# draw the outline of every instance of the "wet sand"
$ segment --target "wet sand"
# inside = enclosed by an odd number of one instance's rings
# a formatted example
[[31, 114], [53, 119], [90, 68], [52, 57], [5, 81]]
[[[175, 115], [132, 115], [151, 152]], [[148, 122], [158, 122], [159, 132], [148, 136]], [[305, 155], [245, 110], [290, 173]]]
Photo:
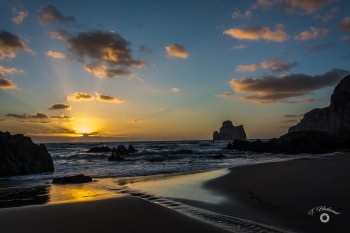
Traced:
[[97, 232], [101, 233], [110, 232], [121, 232], [134, 233], [145, 232], [162, 233], [166, 232], [171, 233], [186, 232], [190, 233], [197, 232], [206, 233], [213, 232], [228, 232], [195, 219], [191, 218], [169, 209], [134, 197], [121, 197], [116, 198], [94, 201], [47, 205], [0, 209], [0, 222], [1, 232], [17, 233], [24, 232], [30, 233], [39, 232], [47, 232], [54, 233], [71, 232], [78, 233]]
[[[350, 223], [348, 222], [350, 218], [350, 154], [322, 157], [318, 159], [302, 159], [290, 161], [252, 165], [232, 168], [230, 173], [224, 176], [208, 181], [203, 185], [207, 188], [213, 190], [230, 198], [230, 201], [216, 205], [204, 205], [203, 207], [227, 214], [252, 220], [286, 229], [292, 230], [298, 232], [350, 232]], [[326, 206], [341, 214], [327, 213], [331, 217], [327, 223], [321, 223], [320, 218], [321, 212], [315, 211], [313, 216], [308, 214], [311, 209], [320, 206]]]

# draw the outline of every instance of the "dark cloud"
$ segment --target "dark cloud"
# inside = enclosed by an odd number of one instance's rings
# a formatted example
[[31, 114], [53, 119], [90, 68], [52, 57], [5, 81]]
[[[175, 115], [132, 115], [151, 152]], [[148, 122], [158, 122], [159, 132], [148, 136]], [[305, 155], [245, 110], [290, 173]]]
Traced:
[[304, 116], [304, 114], [287, 114], [282, 117], [289, 118], [300, 118]]
[[124, 76], [130, 77], [132, 74], [128, 69], [132, 67], [137, 68], [145, 67], [145, 62], [132, 58], [132, 51], [130, 47], [130, 42], [126, 41], [122, 36], [117, 33], [109, 31], [101, 31], [83, 32], [72, 36], [63, 31], [53, 31], [51, 35], [68, 43], [70, 51], [77, 60], [82, 63], [84, 68], [89, 72], [100, 78], [108, 78]]
[[295, 123], [299, 121], [297, 120], [283, 120], [285, 121], [281, 121], [281, 123]]
[[10, 113], [5, 116], [10, 117], [20, 119], [49, 119], [49, 118], [46, 114], [38, 112], [39, 113], [31, 114], [16, 114]]
[[11, 59], [16, 57], [15, 51], [25, 51], [29, 52], [30, 50], [21, 38], [17, 35], [11, 33], [7, 31], [2, 30], [1, 32], [0, 30], [0, 60], [4, 59], [5, 58]]
[[323, 51], [328, 49], [336, 47], [336, 44], [333, 42], [327, 42], [329, 43], [316, 44], [309, 46], [308, 49], [310, 53]]
[[49, 110], [59, 110], [63, 109], [66, 110], [70, 110], [71, 108], [71, 106], [67, 104], [55, 104], [51, 106], [50, 105]]
[[44, 6], [39, 10], [38, 15], [40, 23], [41, 23], [44, 25], [45, 25], [56, 22], [65, 23], [74, 23], [75, 21], [74, 17], [70, 16], [65, 16], [54, 6], [50, 4], [46, 6]]
[[339, 30], [343, 32], [350, 32], [350, 17], [346, 17], [339, 26]]
[[253, 94], [246, 96], [242, 96], [243, 100], [261, 103], [272, 103], [276, 102], [283, 103], [301, 103], [299, 102], [308, 103], [316, 100], [313, 99], [304, 99], [294, 100], [289, 98], [305, 96], [313, 93], [311, 92], [322, 88], [335, 85], [346, 75], [350, 73], [349, 71], [341, 69], [334, 69], [321, 75], [314, 75], [314, 76], [302, 74], [291, 74], [279, 77], [275, 76], [265, 76], [257, 78], [231, 79], [230, 84], [236, 93], [245, 94]]
[[114, 97], [107, 95], [101, 94], [96, 92], [97, 99], [96, 97], [96, 99], [100, 101], [107, 102], [122, 103], [124, 102], [124, 100], [119, 98]]
[[74, 92], [76, 93], [71, 94], [73, 95], [67, 96], [67, 100], [76, 101], [90, 101], [94, 100], [94, 97], [91, 95], [87, 93], [81, 92]]
[[12, 82], [12, 81], [1, 77], [1, 73], [0, 75], [0, 90], [3, 89], [14, 89], [16, 88], [16, 84]]
[[70, 119], [73, 117], [66, 115], [63, 114], [59, 116], [52, 116], [49, 118], [56, 119]]

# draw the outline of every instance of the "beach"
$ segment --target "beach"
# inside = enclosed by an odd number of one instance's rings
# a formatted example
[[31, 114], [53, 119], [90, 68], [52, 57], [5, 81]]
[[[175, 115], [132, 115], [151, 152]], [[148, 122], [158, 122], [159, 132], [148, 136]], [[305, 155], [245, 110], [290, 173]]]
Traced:
[[[229, 232], [214, 223], [227, 218], [232, 222], [232, 232], [260, 232], [262, 228], [267, 232], [349, 232], [349, 227], [346, 222], [350, 215], [349, 187], [350, 181], [350, 154], [323, 156], [315, 158], [256, 164], [187, 175], [158, 177], [154, 179], [124, 180], [116, 190], [125, 190], [112, 199], [110, 195], [101, 195], [99, 190], [98, 201], [88, 197], [88, 191], [80, 199], [62, 202], [57, 198], [49, 204], [0, 209], [0, 220], [2, 232], [39, 232], [44, 229], [53, 232], [108, 232], [112, 231], [125, 232]], [[199, 209], [199, 218], [194, 218], [172, 205], [161, 205], [159, 200], [169, 200]], [[339, 214], [328, 212], [330, 218], [327, 223], [322, 223], [319, 217], [321, 213], [315, 208], [323, 206]], [[65, 196], [68, 190], [77, 188], [77, 186], [64, 185], [49, 189], [53, 193], [64, 190]], [[202, 217], [207, 215], [206, 210], [215, 213], [209, 222]], [[244, 228], [234, 226], [240, 219], [244, 221]], [[109, 187], [119, 182], [108, 180]], [[100, 180], [91, 185], [98, 189]], [[82, 186], [85, 190], [89, 190], [89, 184]], [[312, 217], [309, 212], [314, 209]], [[22, 224], [15, 224], [20, 220]]]

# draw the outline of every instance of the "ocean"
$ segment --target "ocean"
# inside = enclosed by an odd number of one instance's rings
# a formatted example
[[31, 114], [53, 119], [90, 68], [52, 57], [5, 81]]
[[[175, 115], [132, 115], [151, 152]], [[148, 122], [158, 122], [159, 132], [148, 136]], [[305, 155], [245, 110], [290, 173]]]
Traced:
[[[152, 176], [166, 176], [200, 172], [245, 165], [269, 162], [274, 162], [300, 158], [310, 157], [312, 155], [307, 154], [303, 155], [285, 155], [279, 154], [243, 152], [239, 151], [225, 149], [229, 141], [211, 141], [166, 141], [109, 143], [55, 143], [45, 144], [53, 159], [55, 170], [53, 173], [44, 173], [20, 176], [0, 177], [0, 207], [7, 207], [30, 204], [42, 204], [54, 200], [53, 194], [53, 190], [57, 190], [58, 186], [51, 185], [53, 178], [58, 177], [82, 174], [93, 177], [93, 179], [102, 180], [105, 178], [115, 179], [152, 178]], [[125, 157], [125, 161], [108, 161], [108, 157], [111, 156], [111, 152], [101, 153], [92, 153], [86, 152], [91, 148], [105, 146], [112, 148], [122, 144], [127, 147], [132, 144], [138, 151]], [[100, 182], [101, 185], [96, 189], [103, 189], [109, 192], [114, 192], [114, 184]], [[57, 200], [65, 199], [61, 195]]]

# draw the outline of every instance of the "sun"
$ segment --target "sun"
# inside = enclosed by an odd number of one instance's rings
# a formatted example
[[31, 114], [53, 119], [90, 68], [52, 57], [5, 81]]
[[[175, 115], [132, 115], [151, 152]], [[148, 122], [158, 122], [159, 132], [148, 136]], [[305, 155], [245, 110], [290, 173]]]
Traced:
[[78, 132], [76, 133], [82, 134], [86, 134], [84, 135], [91, 133], [92, 131], [91, 127], [87, 126], [78, 126], [76, 130]]

